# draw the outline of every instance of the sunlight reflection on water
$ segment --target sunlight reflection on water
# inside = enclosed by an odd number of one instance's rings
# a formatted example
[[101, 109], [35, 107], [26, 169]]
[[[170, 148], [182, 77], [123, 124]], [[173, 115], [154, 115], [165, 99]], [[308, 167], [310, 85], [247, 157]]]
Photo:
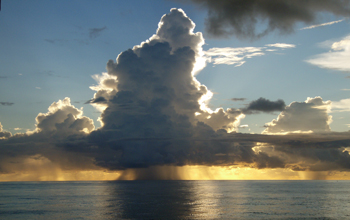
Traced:
[[0, 219], [146, 219], [272, 219], [295, 218], [350, 218], [350, 191], [348, 187], [350, 181], [119, 181], [117, 182], [14, 182], [0, 183]]

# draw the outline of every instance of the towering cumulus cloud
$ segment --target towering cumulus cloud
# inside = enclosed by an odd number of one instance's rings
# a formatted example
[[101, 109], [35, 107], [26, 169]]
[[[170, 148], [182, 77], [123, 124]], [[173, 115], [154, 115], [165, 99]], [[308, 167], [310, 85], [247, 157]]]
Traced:
[[103, 111], [100, 119], [104, 127], [91, 133], [90, 141], [100, 148], [102, 147], [109, 150], [101, 153], [96, 160], [97, 164], [112, 169], [146, 167], [153, 165], [162, 165], [166, 164], [181, 165], [191, 163], [205, 163], [204, 157], [209, 155], [196, 156], [204, 153], [199, 151], [197, 142], [204, 138], [217, 135], [216, 131], [223, 128], [226, 133], [234, 130], [243, 114], [239, 113], [229, 113], [220, 108], [214, 111], [206, 107], [206, 101], [210, 99], [212, 94], [206, 87], [198, 82], [194, 76], [195, 71], [203, 67], [202, 58], [202, 47], [204, 40], [201, 33], [193, 33], [195, 25], [181, 9], [172, 9], [170, 13], [162, 17], [157, 32], [148, 40], [140, 45], [121, 53], [115, 62], [111, 60], [107, 64], [107, 73], [94, 77], [100, 84], [91, 88], [97, 91], [91, 103]]

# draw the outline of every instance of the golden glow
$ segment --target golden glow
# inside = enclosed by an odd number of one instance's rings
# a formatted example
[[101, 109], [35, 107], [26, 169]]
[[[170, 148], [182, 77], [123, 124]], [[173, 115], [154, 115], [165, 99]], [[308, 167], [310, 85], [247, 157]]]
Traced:
[[[36, 169], [28, 169], [23, 171], [5, 174], [0, 174], [0, 182], [7, 181], [101, 181], [124, 180], [150, 179], [169, 180], [311, 180], [315, 179], [330, 180], [350, 180], [350, 172], [328, 171], [317, 172], [305, 171], [293, 171], [289, 169], [277, 168], [279, 169], [259, 169], [247, 167], [225, 166], [206, 166], [188, 165], [180, 167], [172, 166], [158, 166], [147, 168], [133, 169], [129, 169], [122, 171], [88, 170], [83, 171], [79, 170], [63, 170], [55, 166], [42, 166], [40, 170], [35, 164]], [[37, 161], [27, 161], [27, 165], [33, 162], [38, 163]], [[39, 163], [46, 163], [44, 160]]]
[[68, 170], [64, 170], [57, 164], [51, 161], [47, 158], [43, 156], [39, 155], [34, 155], [29, 157], [24, 158], [12, 159], [10, 163], [10, 161], [3, 161], [7, 164], [4, 168], [6, 169], [7, 173], [0, 174], [0, 181], [81, 181], [104, 180], [115, 180], [120, 176], [121, 172], [119, 171], [107, 171], [93, 165], [90, 165], [90, 169], [82, 170], [76, 168], [72, 168]]
[[281, 131], [283, 132], [278, 132], [270, 133], [265, 130], [261, 133], [263, 134], [270, 135], [281, 135], [296, 134], [311, 134], [314, 132], [311, 130], [306, 131], [298, 130], [285, 132]]
[[47, 172], [23, 172], [7, 174], [0, 174], [0, 182], [11, 181], [109, 181], [116, 180], [120, 176], [120, 172], [108, 172], [100, 170], [82, 171], [69, 171], [55, 170], [55, 173]]
[[[293, 171], [289, 169], [282, 168], [272, 169], [259, 169], [247, 167], [223, 166], [201, 166], [187, 165], [182, 167], [168, 166], [162, 166], [139, 169], [130, 169], [123, 171], [120, 180], [152, 179], [185, 180], [309, 180], [316, 179], [339, 180], [350, 180], [350, 172], [338, 172], [340, 171], [333, 172], [325, 171], [321, 172], [301, 171]], [[146, 176], [151, 173], [152, 176]]]

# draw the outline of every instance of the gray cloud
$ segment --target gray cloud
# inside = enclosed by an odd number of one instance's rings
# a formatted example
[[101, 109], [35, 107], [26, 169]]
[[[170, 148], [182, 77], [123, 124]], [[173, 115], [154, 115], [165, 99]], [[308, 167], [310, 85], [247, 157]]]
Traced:
[[95, 99], [92, 99], [86, 102], [85, 103], [85, 104], [96, 103], [104, 103], [108, 101], [102, 96], [99, 97]]
[[233, 98], [230, 100], [235, 101], [245, 101], [247, 99], [245, 98]]
[[246, 114], [252, 111], [270, 112], [279, 111], [283, 111], [285, 107], [286, 106], [284, 101], [280, 99], [276, 101], [271, 101], [262, 97], [257, 100], [255, 100], [249, 103], [248, 107], [245, 110], [244, 108]]
[[15, 103], [9, 102], [0, 102], [1, 105], [6, 106], [11, 106]]
[[90, 39], [94, 39], [98, 37], [101, 33], [102, 32], [108, 28], [105, 26], [101, 28], [90, 28], [89, 31], [89, 35]]
[[[255, 39], [266, 35], [273, 31], [277, 31], [282, 34], [287, 34], [293, 32], [296, 24], [300, 22], [307, 24], [312, 24], [316, 22], [318, 13], [325, 12], [340, 16], [350, 16], [350, 2], [341, 0], [310, 0], [306, 1], [300, 0], [250, 0], [246, 1], [238, 0], [187, 0], [187, 2], [191, 2], [200, 6], [208, 10], [208, 17], [206, 23], [208, 33], [214, 36], [221, 36], [234, 35], [242, 39]], [[266, 22], [267, 27], [261, 31], [257, 30], [261, 28], [260, 21]]]

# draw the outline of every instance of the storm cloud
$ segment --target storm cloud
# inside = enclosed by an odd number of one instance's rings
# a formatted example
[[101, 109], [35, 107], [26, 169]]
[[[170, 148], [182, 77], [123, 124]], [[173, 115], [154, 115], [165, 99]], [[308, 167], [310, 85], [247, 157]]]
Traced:
[[208, 10], [208, 17], [206, 21], [206, 25], [208, 33], [217, 37], [224, 37], [230, 35], [234, 35], [241, 39], [256, 39], [275, 31], [281, 34], [287, 34], [293, 32], [297, 23], [313, 24], [317, 23], [318, 13], [325, 12], [338, 16], [342, 16], [346, 17], [350, 15], [350, 2], [341, 0], [309, 0], [307, 1], [299, 0], [216, 0], [188, 0], [184, 2], [190, 2], [195, 4], [202, 8]]

